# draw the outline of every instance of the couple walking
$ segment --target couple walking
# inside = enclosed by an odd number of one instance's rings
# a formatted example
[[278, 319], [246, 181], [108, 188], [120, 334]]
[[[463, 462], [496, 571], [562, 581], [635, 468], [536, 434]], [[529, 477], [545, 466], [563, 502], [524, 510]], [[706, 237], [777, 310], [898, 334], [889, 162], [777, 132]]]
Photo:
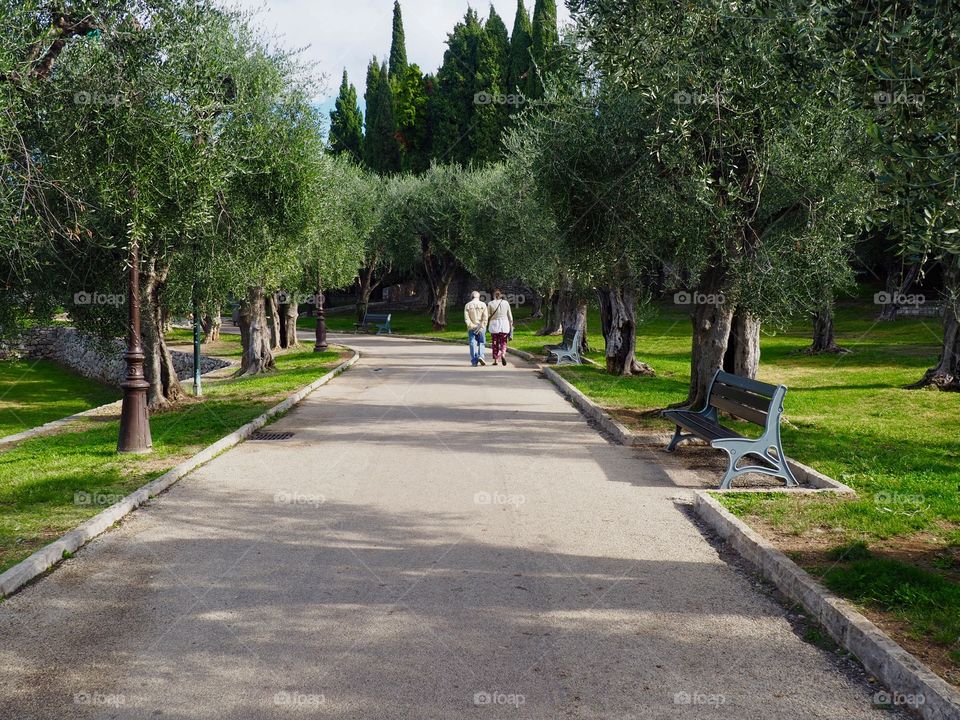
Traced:
[[480, 292], [472, 291], [472, 299], [464, 306], [464, 318], [468, 331], [471, 365], [485, 365], [485, 339], [488, 328], [492, 338], [492, 349], [494, 364], [498, 362], [505, 366], [506, 360], [507, 341], [512, 338], [513, 326], [513, 318], [510, 304], [503, 296], [501, 291], [497, 289], [491, 302], [487, 304], [480, 300]]

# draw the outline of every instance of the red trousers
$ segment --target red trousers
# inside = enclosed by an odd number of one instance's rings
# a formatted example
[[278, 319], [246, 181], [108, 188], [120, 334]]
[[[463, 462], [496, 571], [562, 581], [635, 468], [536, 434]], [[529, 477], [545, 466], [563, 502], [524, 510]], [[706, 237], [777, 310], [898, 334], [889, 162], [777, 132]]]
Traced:
[[509, 337], [509, 333], [491, 333], [493, 358], [495, 361], [501, 359], [506, 355], [507, 343]]

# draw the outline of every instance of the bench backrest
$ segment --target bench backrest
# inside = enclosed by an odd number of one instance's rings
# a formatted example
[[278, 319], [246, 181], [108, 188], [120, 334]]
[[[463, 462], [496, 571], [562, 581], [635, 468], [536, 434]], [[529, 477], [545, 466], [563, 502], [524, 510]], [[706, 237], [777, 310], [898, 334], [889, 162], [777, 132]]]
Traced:
[[366, 313], [364, 317], [364, 322], [371, 322], [375, 323], [382, 322], [389, 322], [392, 314], [370, 313]]
[[579, 350], [580, 328], [576, 327], [574, 328], [565, 328], [563, 334], [562, 347], [569, 350]]
[[779, 415], [780, 407], [771, 407], [782, 386], [776, 386], [721, 371], [716, 373], [710, 387], [708, 405], [746, 421], [762, 426], [767, 426], [768, 415], [772, 412]]

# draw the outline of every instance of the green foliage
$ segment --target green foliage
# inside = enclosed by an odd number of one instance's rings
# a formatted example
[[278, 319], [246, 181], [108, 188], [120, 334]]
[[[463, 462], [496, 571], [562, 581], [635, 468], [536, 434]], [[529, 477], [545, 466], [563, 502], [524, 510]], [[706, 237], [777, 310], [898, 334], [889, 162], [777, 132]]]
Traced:
[[503, 79], [500, 75], [500, 64], [497, 46], [486, 31], [474, 10], [470, 9], [462, 22], [457, 24], [448, 39], [443, 64], [437, 73], [436, 88], [432, 101], [431, 116], [433, 120], [432, 158], [438, 162], [453, 162], [465, 165], [471, 162], [487, 162], [497, 160], [502, 155], [500, 139], [504, 118], [503, 108], [495, 101], [501, 93]]
[[363, 117], [358, 105], [356, 88], [348, 82], [348, 76], [345, 68], [338, 96], [335, 103], [335, 109], [330, 112], [330, 124], [329, 141], [331, 152], [336, 155], [346, 154], [356, 163], [362, 162], [363, 123]]
[[559, 44], [559, 34], [557, 24], [557, 11], [556, 0], [536, 0], [532, 21], [531, 42], [530, 52], [532, 61], [527, 84], [527, 97], [534, 100], [543, 98], [544, 93], [543, 75], [551, 69]]
[[523, 0], [517, 0], [517, 9], [510, 41], [510, 53], [507, 79], [505, 90], [512, 93], [520, 89], [526, 89], [531, 65], [532, 29], [531, 21]]
[[397, 128], [390, 80], [386, 64], [378, 67], [376, 58], [373, 58], [368, 68], [365, 97], [366, 109], [364, 147], [364, 161], [367, 168], [380, 174], [388, 174], [398, 172], [401, 164], [399, 147], [396, 136]]
[[389, 74], [391, 78], [403, 77], [407, 67], [407, 55], [405, 45], [405, 38], [401, 10], [399, 0], [394, 1], [392, 28], [392, 37], [391, 48], [389, 58]]
[[418, 173], [424, 171], [429, 165], [429, 99], [427, 93], [427, 82], [416, 63], [406, 66], [404, 73], [399, 76], [391, 76], [391, 85], [393, 89], [394, 107], [397, 130], [396, 137], [401, 153], [401, 167], [403, 171]]

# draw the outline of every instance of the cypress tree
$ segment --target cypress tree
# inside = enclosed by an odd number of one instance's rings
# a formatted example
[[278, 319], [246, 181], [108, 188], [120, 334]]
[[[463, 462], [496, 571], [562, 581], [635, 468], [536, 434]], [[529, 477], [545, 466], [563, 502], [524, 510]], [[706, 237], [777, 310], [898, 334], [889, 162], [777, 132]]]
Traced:
[[557, 11], [556, 0], [536, 0], [532, 25], [532, 41], [531, 52], [533, 63], [528, 79], [527, 90], [528, 97], [532, 99], [542, 98], [544, 89], [542, 83], [541, 74], [549, 68], [559, 42], [559, 35], [557, 23]]
[[491, 4], [488, 18], [485, 25], [485, 29], [494, 47], [497, 60], [500, 85], [504, 86], [509, 75], [510, 51], [510, 40], [506, 26], [492, 4]]
[[517, 0], [517, 10], [510, 42], [510, 53], [506, 87], [507, 91], [513, 93], [519, 88], [526, 90], [527, 82], [527, 75], [531, 65], [532, 30], [531, 21], [523, 0]]
[[357, 163], [362, 162], [363, 118], [357, 103], [357, 92], [355, 87], [348, 82], [348, 76], [345, 68], [335, 107], [330, 113], [331, 120], [329, 142], [331, 152], [336, 155], [347, 153]]
[[364, 162], [369, 169], [382, 174], [394, 173], [400, 169], [400, 160], [399, 149], [396, 138], [396, 126], [390, 82], [386, 63], [378, 67], [375, 57], [368, 67], [365, 97], [367, 115], [365, 123], [366, 131], [363, 144]]
[[405, 45], [405, 37], [399, 0], [394, 0], [392, 36], [392, 41], [389, 59], [389, 75], [393, 78], [402, 78], [406, 72], [407, 64], [407, 57]]

